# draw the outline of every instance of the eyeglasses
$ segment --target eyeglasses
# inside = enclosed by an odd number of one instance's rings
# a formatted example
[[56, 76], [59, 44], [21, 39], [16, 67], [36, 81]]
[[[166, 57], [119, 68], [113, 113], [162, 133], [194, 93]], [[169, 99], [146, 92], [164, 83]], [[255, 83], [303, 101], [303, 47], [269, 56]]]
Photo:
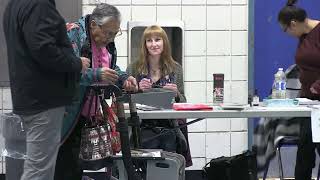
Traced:
[[288, 29], [289, 29], [291, 24], [281, 24], [281, 28], [283, 31], [283, 32], [287, 33]]
[[110, 38], [113, 37], [114, 37], [114, 38], [122, 35], [122, 31], [120, 27], [119, 30], [116, 32], [109, 31], [103, 30], [102, 25], [98, 25], [102, 31], [104, 35], [105, 35]]

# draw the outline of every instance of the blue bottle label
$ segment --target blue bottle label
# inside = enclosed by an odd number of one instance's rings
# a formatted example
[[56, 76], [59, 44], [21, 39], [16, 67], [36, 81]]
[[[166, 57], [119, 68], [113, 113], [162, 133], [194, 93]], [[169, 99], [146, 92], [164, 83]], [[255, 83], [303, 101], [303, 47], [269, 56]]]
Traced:
[[279, 90], [285, 90], [286, 88], [286, 83], [284, 82], [280, 82], [276, 83], [276, 89]]

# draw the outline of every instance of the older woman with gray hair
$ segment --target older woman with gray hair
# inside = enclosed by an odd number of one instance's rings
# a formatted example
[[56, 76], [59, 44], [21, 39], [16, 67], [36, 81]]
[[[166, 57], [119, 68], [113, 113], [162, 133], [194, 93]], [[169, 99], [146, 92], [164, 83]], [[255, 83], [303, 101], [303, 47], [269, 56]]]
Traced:
[[[80, 18], [78, 22], [72, 23], [67, 23], [67, 30], [68, 36], [73, 46], [74, 52], [77, 56], [83, 56], [91, 59], [91, 67], [84, 73], [82, 75], [80, 83], [79, 100], [74, 102], [71, 106], [67, 107], [63, 123], [62, 141], [63, 143], [60, 148], [56, 164], [55, 176], [54, 180], [81, 180], [83, 172], [79, 163], [79, 158], [81, 135], [81, 130], [84, 126], [84, 123], [87, 116], [95, 116], [86, 107], [87, 102], [90, 98], [85, 98], [85, 90], [87, 86], [93, 83], [98, 83], [115, 84], [123, 88], [128, 91], [137, 91], [137, 86], [135, 78], [126, 74], [126, 72], [121, 71], [116, 64], [117, 58], [117, 54], [114, 39], [121, 34], [120, 24], [121, 18], [119, 10], [114, 6], [107, 4], [100, 4], [93, 10], [92, 14]], [[81, 104], [84, 104], [83, 108], [79, 109]]]

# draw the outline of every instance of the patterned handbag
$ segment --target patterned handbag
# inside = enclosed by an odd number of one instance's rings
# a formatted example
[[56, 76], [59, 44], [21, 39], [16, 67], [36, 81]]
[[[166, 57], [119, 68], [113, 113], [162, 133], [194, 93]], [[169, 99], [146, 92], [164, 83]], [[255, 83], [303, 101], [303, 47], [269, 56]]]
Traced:
[[[112, 156], [113, 153], [111, 145], [110, 131], [110, 127], [107, 122], [102, 120], [107, 116], [102, 112], [101, 112], [99, 107], [95, 106], [94, 107], [92, 106], [93, 102], [93, 99], [97, 100], [96, 101], [96, 104], [98, 104], [98, 99], [100, 99], [100, 102], [103, 102], [102, 97], [98, 95], [96, 91], [96, 96], [100, 98], [97, 98], [91, 98], [90, 101], [90, 105], [88, 111], [88, 115], [86, 118], [87, 120], [85, 127], [82, 129], [81, 133], [80, 154], [79, 156], [81, 160], [89, 161], [94, 160], [99, 160]], [[91, 108], [96, 108], [95, 111], [95, 116], [89, 116], [89, 112], [90, 114], [92, 112]]]
[[84, 127], [81, 133], [81, 147], [80, 158], [84, 160], [97, 160], [109, 157], [112, 155], [111, 141], [108, 130], [108, 126], [106, 125], [100, 125], [102, 126], [90, 127]]

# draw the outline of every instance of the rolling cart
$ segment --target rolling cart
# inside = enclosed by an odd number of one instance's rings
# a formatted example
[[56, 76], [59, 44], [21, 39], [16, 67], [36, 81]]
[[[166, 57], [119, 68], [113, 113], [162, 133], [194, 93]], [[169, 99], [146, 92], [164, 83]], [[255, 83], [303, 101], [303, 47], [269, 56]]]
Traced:
[[[122, 161], [117, 159], [117, 164], [119, 171], [119, 179], [122, 180], [164, 180], [162, 179], [171, 180], [185, 180], [185, 160], [183, 156], [179, 154], [167, 152], [163, 151], [161, 157], [136, 157], [132, 158], [131, 156], [130, 143], [128, 129], [128, 123], [132, 128], [133, 149], [139, 149], [141, 140], [140, 137], [140, 120], [137, 111], [135, 102], [132, 101], [131, 94], [123, 94], [118, 88], [114, 86], [107, 89], [107, 94], [115, 93], [116, 100], [116, 104], [117, 114], [119, 121], [117, 128], [120, 133], [121, 144], [122, 150]], [[138, 166], [142, 164], [138, 162], [141, 161], [146, 162], [146, 174], [142, 177], [138, 172], [142, 167]], [[127, 121], [125, 117], [124, 103], [129, 101], [130, 116]]]
[[[90, 168], [94, 163], [98, 163], [100, 167], [106, 167], [109, 173], [110, 172], [110, 168], [115, 161], [119, 171], [119, 180], [164, 180], [162, 179], [170, 180], [185, 180], [185, 160], [183, 156], [175, 153], [165, 152], [163, 150], [161, 157], [131, 157], [131, 145], [129, 135], [129, 126], [132, 126], [132, 131], [133, 149], [139, 149], [141, 140], [140, 139], [140, 120], [136, 108], [136, 104], [132, 100], [130, 93], [122, 93], [121, 89], [114, 85], [109, 85], [95, 84], [89, 86], [87, 90], [87, 94], [90, 90], [94, 90], [98, 94], [104, 94], [104, 99], [108, 99], [113, 96], [114, 96], [116, 100], [115, 102], [116, 114], [118, 118], [117, 130], [120, 134], [122, 157], [116, 156], [98, 161], [84, 163], [84, 169], [89, 170], [95, 170]], [[124, 103], [129, 102], [130, 116], [127, 120], [125, 114]], [[146, 173], [142, 175], [140, 169], [145, 169]], [[140, 167], [143, 163], [147, 167]], [[86, 168], [85, 164], [90, 164]], [[112, 174], [107, 173], [108, 177]]]

